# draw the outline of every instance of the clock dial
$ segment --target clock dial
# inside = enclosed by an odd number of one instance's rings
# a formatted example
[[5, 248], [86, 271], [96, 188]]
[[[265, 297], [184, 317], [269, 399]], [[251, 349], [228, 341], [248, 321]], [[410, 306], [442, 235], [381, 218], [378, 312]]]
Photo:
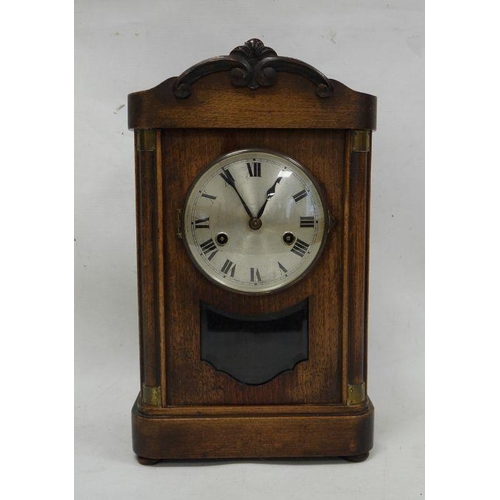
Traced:
[[208, 166], [194, 182], [188, 194], [183, 212], [183, 237], [189, 254], [197, 266], [209, 279], [226, 288], [242, 293], [265, 293], [278, 290], [295, 282], [309, 270], [318, 257], [324, 245], [328, 217], [326, 207], [314, 180], [304, 167], [284, 155], [264, 150], [244, 150], [231, 153], [218, 159]]

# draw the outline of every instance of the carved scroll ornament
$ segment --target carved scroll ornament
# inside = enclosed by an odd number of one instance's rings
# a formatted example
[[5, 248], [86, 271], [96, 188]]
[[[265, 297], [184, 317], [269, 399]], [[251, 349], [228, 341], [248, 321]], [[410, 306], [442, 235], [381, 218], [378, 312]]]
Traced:
[[205, 60], [193, 66], [179, 76], [173, 86], [174, 95], [181, 100], [190, 97], [192, 84], [201, 78], [217, 72], [229, 71], [232, 84], [238, 87], [246, 87], [255, 90], [261, 87], [270, 87], [275, 83], [277, 72], [287, 72], [302, 76], [313, 82], [316, 86], [317, 97], [324, 98], [330, 97], [332, 93], [332, 85], [329, 79], [315, 68], [299, 60], [291, 58], [278, 56], [273, 49], [265, 46], [262, 41], [254, 38], [248, 41], [244, 45], [236, 47], [228, 56], [221, 56]]

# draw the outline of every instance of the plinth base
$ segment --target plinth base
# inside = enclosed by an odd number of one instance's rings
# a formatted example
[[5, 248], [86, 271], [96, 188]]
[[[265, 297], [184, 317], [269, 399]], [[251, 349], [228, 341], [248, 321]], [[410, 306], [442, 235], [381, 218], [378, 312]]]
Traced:
[[369, 399], [364, 404], [352, 406], [315, 406], [309, 405], [253, 407], [162, 408], [143, 406], [137, 400], [132, 410], [133, 448], [141, 464], [153, 464], [160, 460], [211, 459], [338, 457], [359, 461], [365, 459], [373, 445], [374, 408]]

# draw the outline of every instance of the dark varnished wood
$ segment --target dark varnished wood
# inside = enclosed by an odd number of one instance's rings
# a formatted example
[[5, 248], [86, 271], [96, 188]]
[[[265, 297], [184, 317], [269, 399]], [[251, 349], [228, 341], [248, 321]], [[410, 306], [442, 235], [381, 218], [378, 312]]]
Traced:
[[[207, 157], [214, 158], [230, 151], [250, 146], [284, 151], [309, 169], [324, 188], [329, 209], [339, 221], [343, 219], [342, 202], [344, 132], [325, 130], [320, 132], [288, 130], [264, 131], [247, 129], [243, 130], [164, 130], [162, 148], [169, 167], [165, 171], [165, 184], [169, 192], [165, 196], [165, 232], [169, 246], [166, 256], [165, 294], [169, 317], [183, 319], [169, 323], [168, 336], [171, 347], [167, 353], [168, 404], [175, 405], [201, 404], [253, 404], [316, 403], [329, 404], [341, 402], [340, 379], [341, 307], [341, 225], [336, 225], [331, 231], [322, 256], [313, 269], [299, 284], [281, 292], [263, 296], [248, 296], [227, 291], [206, 280], [192, 264], [183, 247], [183, 242], [175, 237], [178, 209], [182, 207], [185, 194], [199, 171], [205, 167]], [[199, 338], [200, 300], [231, 313], [240, 314], [280, 311], [307, 299], [310, 307], [309, 362], [297, 365], [295, 370], [284, 373], [264, 386], [243, 386], [227, 375], [216, 371], [207, 363], [200, 363]], [[184, 175], [177, 175], [181, 169]]]
[[348, 461], [357, 463], [365, 461], [368, 457], [369, 456], [369, 452], [366, 452], [358, 455], [346, 456], [342, 458], [344, 458]]
[[344, 240], [344, 277], [347, 289], [344, 314], [346, 322], [345, 326], [348, 337], [348, 384], [359, 384], [365, 382], [365, 350], [366, 346], [365, 335], [367, 292], [366, 274], [368, 257], [367, 251], [368, 231], [368, 203], [369, 173], [368, 152], [355, 153], [351, 151], [351, 135], [349, 132], [346, 137], [347, 165], [344, 193], [345, 197]]
[[[132, 414], [134, 450], [140, 463], [154, 463], [160, 459], [311, 457], [345, 456], [356, 462], [366, 457], [373, 443], [373, 407], [368, 399], [349, 405], [348, 386], [366, 384], [367, 295], [370, 165], [370, 152], [352, 152], [352, 130], [375, 129], [375, 97], [353, 91], [331, 79], [332, 93], [327, 98], [317, 96], [317, 83], [298, 73], [279, 72], [271, 86], [235, 87], [228, 72], [222, 71], [196, 78], [187, 99], [174, 97], [175, 77], [150, 90], [129, 95], [129, 125], [136, 130], [136, 190], [141, 384], [152, 394], [161, 396], [149, 402], [139, 397]], [[306, 167], [319, 183], [334, 221], [322, 255], [306, 277], [287, 289], [267, 295], [249, 296], [224, 290], [206, 279], [193, 265], [178, 235], [179, 214], [187, 193], [196, 176], [214, 159], [236, 149], [265, 148], [290, 156]], [[260, 386], [244, 385], [200, 359], [200, 300], [232, 314], [256, 314], [282, 311], [308, 298], [309, 302], [309, 358]], [[144, 130], [149, 130], [149, 142], [142, 139]]]
[[132, 413], [134, 450], [141, 457], [146, 456], [152, 459], [261, 458], [322, 457], [358, 457], [367, 453], [373, 447], [373, 407], [368, 399], [365, 411], [357, 414], [298, 414], [260, 416], [236, 415], [204, 415], [174, 416], [167, 418], [149, 418], [138, 412], [138, 404], [134, 405]]
[[337, 81], [331, 79], [332, 97], [325, 99], [319, 98], [315, 92], [315, 84], [303, 77], [294, 74], [280, 73], [274, 86], [253, 90], [246, 87], [236, 88], [231, 85], [229, 75], [225, 73], [214, 73], [196, 83], [196, 91], [187, 99], [177, 99], [172, 91], [176, 79], [172, 78], [149, 90], [130, 94], [128, 99], [129, 115], [129, 128], [262, 128], [361, 129], [376, 129], [376, 98], [370, 95], [356, 92]]
[[246, 87], [255, 90], [262, 86], [267, 87], [275, 85], [278, 72], [287, 72], [302, 76], [316, 85], [316, 96], [328, 99], [332, 94], [332, 88], [331, 81], [315, 68], [302, 61], [291, 58], [278, 56], [272, 48], [266, 46], [259, 39], [251, 39], [241, 46], [236, 47], [228, 56], [220, 56], [203, 61], [190, 68], [177, 78], [172, 87], [174, 95], [179, 99], [184, 99], [190, 97], [192, 90], [192, 85], [200, 79], [216, 72], [229, 71], [232, 85], [239, 87]]
[[158, 218], [157, 199], [157, 169], [156, 152], [142, 149], [140, 145], [136, 143], [136, 179], [137, 223], [138, 280], [139, 296], [139, 327], [141, 342], [141, 382], [150, 386], [160, 385], [159, 356], [157, 347], [158, 339], [158, 318], [157, 287], [158, 264], [159, 258], [155, 233]]
[[[163, 189], [161, 149], [161, 135], [157, 132], [157, 139], [154, 143], [154, 149], [149, 145], [144, 147], [136, 135], [136, 194], [138, 271], [139, 321], [141, 371], [141, 383], [150, 387], [162, 386], [161, 381], [165, 379], [164, 357], [161, 353], [164, 343], [165, 324], [164, 326], [163, 245], [164, 235], [163, 228]], [[161, 398], [165, 402], [165, 395]]]
[[136, 456], [137, 460], [141, 465], [145, 465], [149, 466], [150, 465], [154, 465], [161, 461], [159, 460], [161, 459], [153, 459], [147, 458], [140, 456]]
[[367, 411], [368, 399], [358, 404], [347, 406], [342, 404], [336, 405], [315, 404], [265, 405], [205, 405], [173, 406], [159, 407], [142, 404], [139, 400], [137, 407], [139, 413], [152, 416], [163, 417], [175, 417], [198, 416], [202, 415], [209, 416], [244, 416], [297, 415], [320, 414], [333, 415], [358, 415]]

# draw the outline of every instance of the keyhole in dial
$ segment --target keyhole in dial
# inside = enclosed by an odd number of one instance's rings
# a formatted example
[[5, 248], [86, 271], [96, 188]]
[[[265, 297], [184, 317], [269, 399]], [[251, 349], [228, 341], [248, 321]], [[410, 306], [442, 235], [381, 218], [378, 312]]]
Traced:
[[285, 232], [283, 235], [283, 242], [288, 245], [289, 245], [293, 244], [296, 238], [294, 234], [291, 232]]
[[220, 233], [218, 233], [216, 237], [216, 241], [219, 246], [223, 246], [227, 244], [228, 242], [228, 236], [226, 233], [222, 232]]

